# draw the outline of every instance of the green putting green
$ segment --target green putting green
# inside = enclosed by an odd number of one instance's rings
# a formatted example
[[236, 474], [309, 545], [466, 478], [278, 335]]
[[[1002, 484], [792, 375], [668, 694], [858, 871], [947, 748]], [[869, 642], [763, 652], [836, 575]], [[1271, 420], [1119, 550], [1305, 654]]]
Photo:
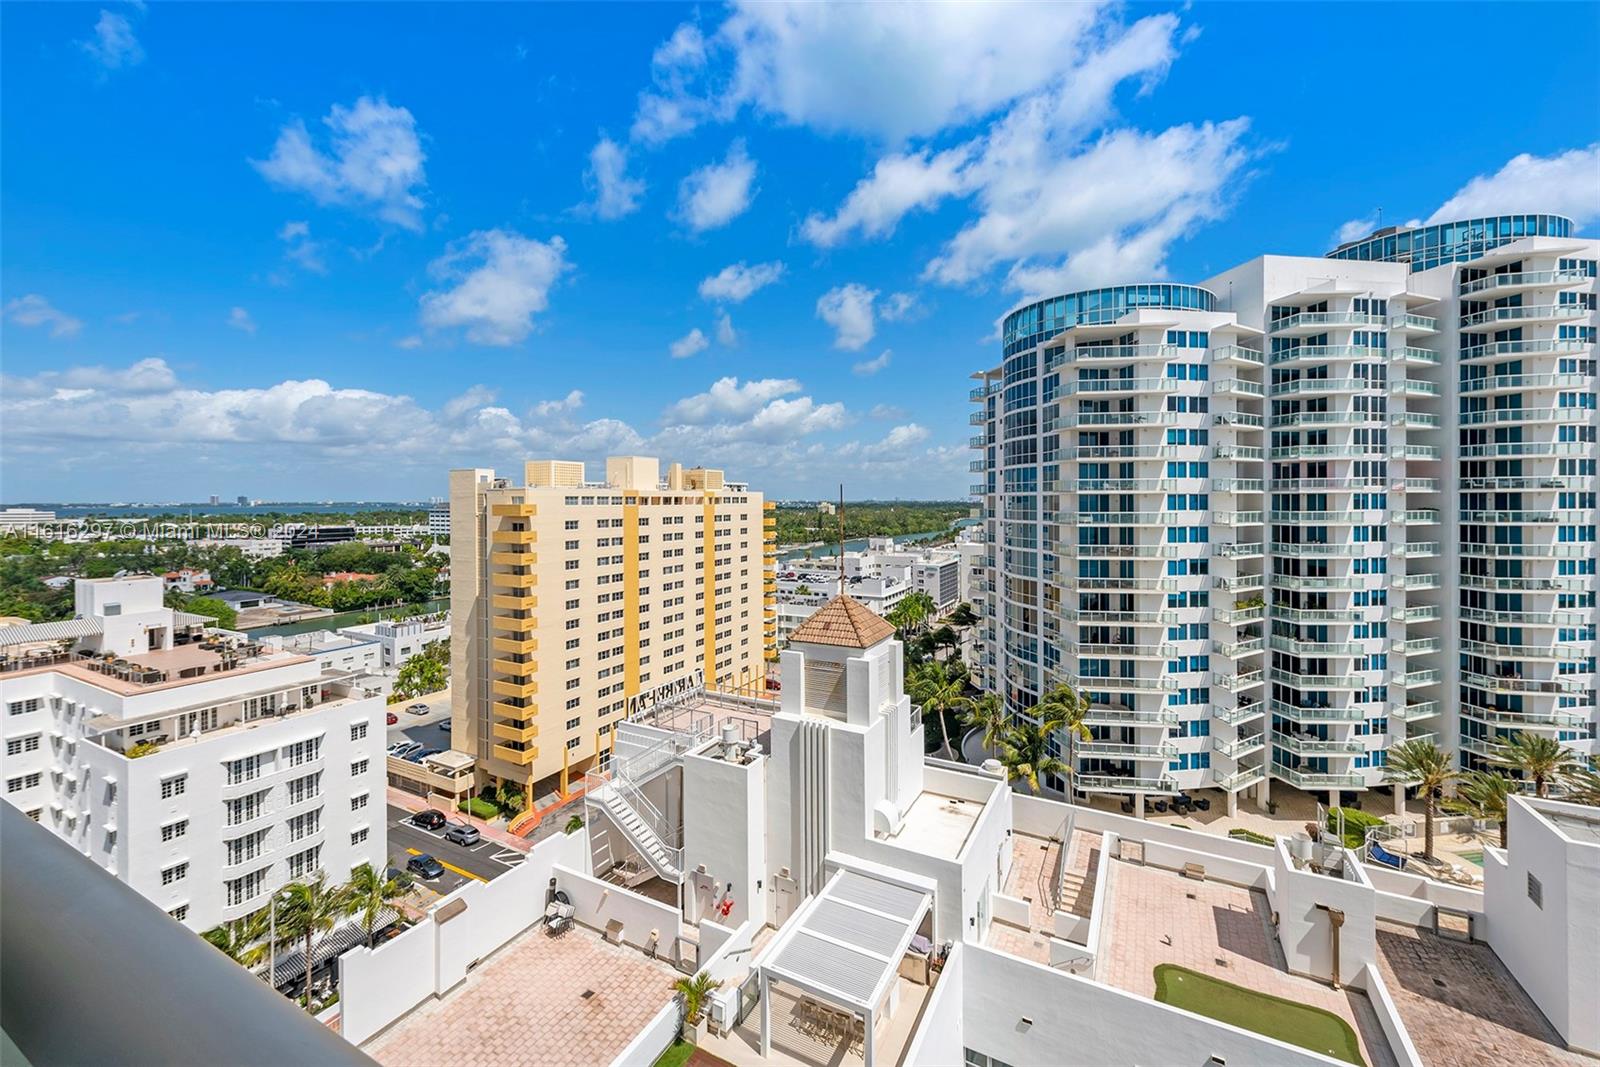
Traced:
[[1184, 967], [1165, 963], [1154, 968], [1157, 1001], [1350, 1063], [1365, 1067], [1356, 1034], [1345, 1020], [1328, 1011], [1251, 990]]

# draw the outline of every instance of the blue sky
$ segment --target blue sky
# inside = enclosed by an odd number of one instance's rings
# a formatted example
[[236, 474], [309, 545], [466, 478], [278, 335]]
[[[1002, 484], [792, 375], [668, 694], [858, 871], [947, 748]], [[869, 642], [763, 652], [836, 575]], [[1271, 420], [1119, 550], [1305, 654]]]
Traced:
[[840, 6], [516, 5], [6, 5], [0, 41], [0, 299], [4, 303], [3, 500], [196, 500], [213, 493], [283, 499], [418, 499], [443, 492], [448, 467], [635, 452], [723, 467], [778, 496], [931, 497], [965, 495], [968, 374], [996, 361], [995, 320], [1025, 296], [1156, 276], [1195, 280], [1261, 252], [1319, 254], [1363, 224], [1495, 211], [1553, 210], [1590, 227], [1600, 212], [1600, 104], [1592, 90], [1600, 21], [1568, 7], [1555, 41], [1548, 5]]

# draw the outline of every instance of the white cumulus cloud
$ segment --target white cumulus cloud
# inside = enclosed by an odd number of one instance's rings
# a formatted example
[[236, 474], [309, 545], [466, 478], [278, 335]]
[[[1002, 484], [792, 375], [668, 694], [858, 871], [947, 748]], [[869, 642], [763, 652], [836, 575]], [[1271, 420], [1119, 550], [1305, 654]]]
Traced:
[[697, 327], [682, 337], [672, 342], [669, 348], [672, 359], [682, 359], [690, 357], [704, 350], [710, 343], [703, 332]]
[[861, 376], [870, 376], [876, 374], [887, 367], [891, 363], [892, 350], [885, 349], [879, 356], [872, 359], [855, 363], [852, 368], [854, 373]]
[[747, 418], [775, 399], [800, 392], [803, 384], [793, 379], [762, 379], [740, 383], [736, 377], [725, 377], [718, 380], [705, 392], [682, 399], [670, 407], [663, 416], [667, 421], [695, 425], [721, 420]]
[[392, 106], [382, 97], [361, 96], [350, 108], [336, 103], [322, 121], [329, 131], [327, 149], [317, 147], [303, 121], [296, 119], [282, 127], [269, 158], [251, 163], [272, 184], [308, 195], [319, 204], [351, 206], [372, 210], [383, 220], [420, 232], [422, 225], [425, 152], [413, 117], [407, 108]]
[[247, 309], [239, 306], [234, 306], [230, 310], [226, 323], [232, 328], [251, 334], [256, 333], [257, 327]]
[[717, 316], [715, 326], [717, 342], [725, 347], [731, 347], [737, 344], [738, 335], [732, 323], [730, 315], [726, 310], [721, 310]]
[[880, 405], [871, 416], [893, 427], [881, 440], [851, 439], [843, 433], [853, 420], [843, 403], [812, 397], [796, 379], [722, 379], [663, 408], [656, 429], [644, 432], [617, 417], [583, 417], [588, 402], [582, 389], [516, 404], [480, 383], [428, 405], [405, 395], [311, 379], [220, 389], [181, 380], [162, 359], [150, 358], [125, 366], [78, 366], [0, 380], [0, 416], [8, 448], [28, 461], [8, 470], [8, 487], [21, 498], [40, 498], [67, 476], [86, 493], [114, 497], [172, 492], [173, 470], [197, 481], [248, 479], [267, 493], [380, 494], [407, 500], [426, 494], [451, 467], [493, 466], [514, 471], [528, 457], [562, 457], [596, 463], [608, 455], [643, 454], [724, 469], [774, 494], [809, 495], [800, 480], [848, 464], [853, 493], [939, 497], [958, 495], [967, 460], [960, 445], [930, 445], [921, 426]]
[[642, 179], [627, 177], [628, 150], [608, 137], [602, 136], [591, 151], [589, 157], [589, 167], [584, 176], [585, 184], [593, 198], [589, 206], [598, 218], [610, 220], [624, 217], [636, 211], [646, 187]]
[[873, 302], [879, 293], [858, 283], [851, 283], [830, 289], [818, 299], [815, 314], [835, 330], [834, 346], [841, 349], [858, 350], [871, 340], [875, 334]]
[[882, 441], [884, 447], [893, 449], [904, 448], [921, 442], [929, 438], [929, 430], [915, 423], [910, 423], [892, 428]]
[[10, 300], [4, 305], [3, 314], [5, 320], [27, 328], [47, 327], [51, 338], [68, 338], [77, 336], [83, 325], [81, 320], [57, 309], [44, 297], [34, 292]]
[[975, 146], [965, 145], [935, 154], [924, 151], [886, 156], [877, 161], [871, 174], [861, 180], [831, 217], [813, 212], [802, 222], [801, 235], [809, 242], [823, 248], [835, 246], [855, 232], [866, 238], [880, 238], [891, 234], [901, 218], [914, 210], [928, 210], [949, 197], [966, 192], [969, 179], [964, 169], [970, 164]]
[[785, 264], [777, 261], [747, 265], [743, 260], [725, 267], [715, 275], [708, 276], [699, 283], [698, 292], [702, 299], [719, 302], [740, 303], [759, 290], [780, 280], [785, 272]]
[[742, 141], [734, 141], [723, 161], [702, 167], [684, 178], [679, 187], [679, 216], [684, 223], [697, 232], [723, 227], [748, 209], [753, 199], [757, 165], [748, 156]]
[[1493, 174], [1476, 176], [1444, 203], [1427, 219], [1429, 223], [1503, 214], [1530, 213], [1551, 213], [1566, 216], [1581, 226], [1600, 217], [1600, 142], [1542, 158], [1525, 153], [1515, 156]]
[[534, 330], [534, 317], [548, 309], [550, 291], [571, 265], [566, 256], [566, 244], [558, 235], [544, 242], [510, 231], [497, 229], [475, 232], [431, 264], [428, 271], [446, 286], [421, 296], [421, 322], [429, 329], [465, 328], [467, 339], [478, 344], [505, 346], [523, 341]]
[[107, 71], [138, 65], [145, 57], [144, 51], [134, 32], [132, 24], [126, 16], [101, 9], [95, 25], [92, 38], [78, 42], [79, 47]]

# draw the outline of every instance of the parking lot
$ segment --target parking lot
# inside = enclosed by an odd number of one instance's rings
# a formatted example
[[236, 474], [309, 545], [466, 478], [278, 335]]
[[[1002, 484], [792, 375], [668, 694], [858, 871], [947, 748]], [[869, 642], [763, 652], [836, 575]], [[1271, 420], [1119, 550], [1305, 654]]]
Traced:
[[483, 838], [475, 845], [463, 846], [445, 840], [444, 827], [437, 831], [424, 829], [412, 822], [412, 813], [392, 805], [387, 807], [389, 853], [394, 866], [404, 868], [409, 860], [420, 854], [432, 855], [446, 868], [439, 878], [425, 881], [411, 872], [418, 886], [442, 896], [453, 891], [469, 880], [491, 880], [525, 860], [524, 854], [499, 842]]
[[[450, 696], [448, 690], [388, 706], [387, 710], [397, 716], [397, 723], [387, 727], [387, 747], [405, 741], [418, 742], [428, 748], [445, 749], [450, 748], [450, 732], [439, 727], [441, 723], [448, 724], [450, 719]], [[416, 704], [426, 704], [429, 710], [426, 714], [414, 714], [407, 709]]]

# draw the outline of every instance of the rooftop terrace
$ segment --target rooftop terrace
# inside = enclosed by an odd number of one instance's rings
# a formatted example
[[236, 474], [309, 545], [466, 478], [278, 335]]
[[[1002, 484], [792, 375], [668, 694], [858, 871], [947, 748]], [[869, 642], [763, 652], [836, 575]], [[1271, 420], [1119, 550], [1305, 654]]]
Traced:
[[1369, 1067], [1388, 1067], [1396, 1063], [1375, 1013], [1364, 994], [1351, 989], [1335, 990], [1325, 984], [1289, 972], [1272, 924], [1271, 907], [1265, 893], [1212, 880], [1200, 881], [1137, 863], [1118, 861], [1109, 865], [1108, 908], [1095, 978], [1102, 982], [1152, 1000], [1156, 995], [1155, 967], [1171, 963], [1265, 994], [1328, 1011], [1349, 1023], [1358, 1037], [1361, 1053]]
[[1486, 1063], [1575, 1067], [1596, 1061], [1565, 1049], [1559, 1036], [1488, 945], [1443, 936], [1380, 920], [1377, 925], [1378, 962], [1385, 984], [1423, 1061], [1438, 1065]]
[[364, 1050], [385, 1067], [436, 1067], [441, 1064], [610, 1064], [668, 1001], [679, 972], [633, 948], [609, 944], [592, 931], [576, 926], [551, 937], [542, 923], [525, 930], [473, 970], [462, 984], [440, 999], [431, 998], [367, 1043]]

